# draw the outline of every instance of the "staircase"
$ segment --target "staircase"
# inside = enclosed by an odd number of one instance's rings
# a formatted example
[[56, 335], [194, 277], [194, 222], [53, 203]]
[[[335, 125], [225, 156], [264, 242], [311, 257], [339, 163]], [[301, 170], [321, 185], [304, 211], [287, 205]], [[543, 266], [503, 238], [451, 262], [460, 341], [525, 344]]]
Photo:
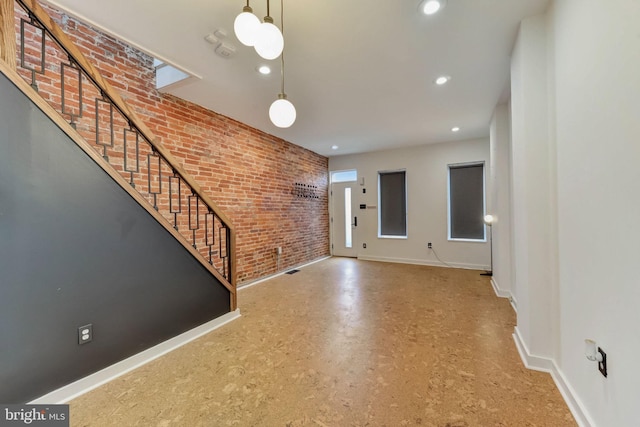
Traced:
[[[0, 111], [4, 119], [0, 124], [6, 136], [0, 136], [0, 212], [0, 251], [9, 254], [0, 264], [6, 282], [0, 284], [0, 353], [13, 355], [0, 360], [0, 401], [20, 403], [93, 372], [236, 308], [234, 231], [230, 221], [166, 149], [39, 4], [33, 0], [0, 0]], [[92, 322], [97, 339], [86, 345], [77, 345], [76, 328]], [[40, 256], [24, 266], [15, 254], [25, 258], [34, 252]]]

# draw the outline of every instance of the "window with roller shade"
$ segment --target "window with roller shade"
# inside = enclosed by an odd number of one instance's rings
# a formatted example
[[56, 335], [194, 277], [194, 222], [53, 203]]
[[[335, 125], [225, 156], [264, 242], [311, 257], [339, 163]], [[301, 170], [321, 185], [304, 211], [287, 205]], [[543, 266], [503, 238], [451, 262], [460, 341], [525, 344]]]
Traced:
[[472, 240], [485, 241], [484, 208], [484, 163], [469, 163], [471, 164], [449, 165], [449, 198], [448, 202], [449, 218], [449, 240]]
[[399, 238], [407, 238], [407, 211], [406, 188], [406, 175], [405, 171], [392, 171], [390, 172], [379, 172], [378, 176], [379, 198], [378, 221], [378, 237]]

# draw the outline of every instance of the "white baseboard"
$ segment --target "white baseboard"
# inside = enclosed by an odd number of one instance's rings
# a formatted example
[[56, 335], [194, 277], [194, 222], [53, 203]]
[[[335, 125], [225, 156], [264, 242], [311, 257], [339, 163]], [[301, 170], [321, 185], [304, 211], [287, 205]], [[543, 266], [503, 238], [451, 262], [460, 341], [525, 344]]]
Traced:
[[515, 343], [521, 358], [525, 366], [529, 369], [550, 373], [553, 367], [553, 363], [552, 359], [540, 356], [532, 355], [523, 339], [517, 326], [515, 326], [513, 335]]
[[595, 424], [580, 401], [575, 392], [558, 367], [553, 359], [539, 356], [532, 355], [523, 340], [519, 330], [516, 325], [513, 336], [514, 341], [524, 365], [529, 369], [549, 373], [557, 387], [574, 418], [580, 427], [595, 427]]
[[459, 263], [454, 262], [445, 264], [441, 262], [429, 260], [385, 257], [371, 256], [365, 256], [359, 255], [358, 260], [370, 261], [385, 262], [406, 264], [431, 266], [477, 270], [486, 270], [486, 266], [482, 265]]
[[551, 373], [553, 379], [556, 385], [572, 413], [576, 421], [580, 427], [596, 427], [595, 423], [591, 418], [579, 399], [578, 400], [577, 395], [562, 373], [557, 367], [555, 363], [553, 363], [553, 369]]
[[517, 303], [510, 291], [506, 291], [501, 289], [495, 279], [495, 276], [491, 276], [491, 284], [496, 295], [497, 296], [501, 298], [505, 298], [509, 299], [509, 301], [514, 311], [517, 312]]
[[512, 294], [508, 291], [502, 290], [495, 279], [495, 276], [491, 276], [491, 283], [493, 288], [496, 295], [497, 296], [503, 298], [510, 298]]
[[331, 258], [331, 256], [325, 256], [312, 261], [301, 265], [290, 267], [285, 270], [278, 273], [257, 279], [254, 281], [248, 282], [238, 286], [238, 291], [248, 288], [253, 286], [270, 280], [280, 276], [293, 269], [299, 269], [322, 261]]
[[157, 345], [97, 372], [29, 402], [29, 404], [64, 404], [81, 395], [86, 393], [162, 356], [232, 321], [240, 317], [240, 312], [238, 308], [234, 311], [227, 313], [215, 319]]

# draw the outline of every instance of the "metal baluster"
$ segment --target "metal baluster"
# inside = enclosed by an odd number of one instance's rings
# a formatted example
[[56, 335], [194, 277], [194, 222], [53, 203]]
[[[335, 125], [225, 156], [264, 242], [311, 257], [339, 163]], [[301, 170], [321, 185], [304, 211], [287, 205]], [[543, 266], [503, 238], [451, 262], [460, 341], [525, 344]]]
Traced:
[[[113, 147], [114, 143], [114, 131], [113, 110], [113, 106], [111, 103], [104, 99], [104, 94], [102, 99], [96, 97], [95, 103], [96, 117], [96, 145], [103, 145], [103, 158], [109, 162], [109, 159], [107, 153], [107, 147]], [[110, 135], [108, 144], [104, 144], [100, 135], [100, 104], [107, 104], [109, 111], [109, 131]]]
[[[36, 73], [44, 75], [45, 71], [45, 56], [46, 52], [45, 48], [46, 36], [45, 29], [39, 26], [33, 15], [29, 12], [30, 23], [23, 18], [21, 18], [21, 67], [31, 72], [31, 87], [38, 92], [38, 88], [36, 80]], [[40, 70], [37, 70], [28, 66], [25, 59], [25, 24], [29, 25], [40, 31], [41, 36], [40, 57]]]
[[[223, 276], [227, 279], [227, 255], [228, 257], [227, 249], [228, 241], [229, 237], [226, 230], [229, 230], [224, 226], [220, 226], [218, 231], [220, 236], [219, 241], [219, 257], [223, 262], [222, 267], [223, 265]], [[223, 242], [222, 236], [225, 236], [224, 243], [225, 243], [224, 248], [224, 253], [223, 248], [222, 242]], [[223, 228], [225, 231], [224, 235], [222, 232]]]
[[[178, 224], [177, 215], [182, 212], [181, 207], [181, 180], [179, 176], [175, 170], [173, 172], [174, 175], [169, 177], [169, 201], [170, 213], [174, 213], [174, 229], [178, 230]], [[174, 207], [174, 190], [175, 182], [177, 182], [177, 211]]]
[[[210, 210], [205, 216], [205, 243], [207, 247], [208, 245], [209, 251], [209, 263], [213, 266], [213, 254], [212, 247], [215, 243], [215, 227], [214, 229], [215, 216], [213, 212]], [[209, 228], [209, 218], [211, 221], [211, 225]], [[209, 239], [210, 233], [211, 235], [211, 239]]]
[[[161, 158], [160, 156], [152, 146], [152, 153], [147, 155], [148, 165], [148, 192], [153, 195], [153, 206], [156, 211], [158, 211], [157, 200], [157, 195], [161, 193], [162, 186], [161, 175]], [[158, 167], [158, 190], [153, 192], [151, 179], [152, 171], [152, 167], [151, 158], [154, 157], [158, 159], [157, 163]]]
[[[70, 116], [70, 123], [73, 128], [76, 129], [76, 119], [82, 117], [83, 104], [82, 97], [82, 77], [81, 70], [75, 66], [74, 62], [70, 61], [70, 64], [62, 63], [61, 65], [61, 69], [60, 73], [61, 77], [61, 96], [62, 114], [66, 114]], [[66, 110], [65, 81], [65, 72], [68, 68], [76, 71], [78, 82], [78, 113], [74, 114], [72, 108], [68, 111]], [[75, 77], [75, 75], [71, 77]]]
[[[189, 198], [188, 203], [189, 229], [191, 230], [193, 235], [193, 247], [197, 250], [196, 239], [196, 231], [199, 227], [199, 217], [198, 213], [199, 205], [199, 198], [196, 194], [192, 193], [193, 194], [187, 197]], [[192, 200], [195, 200], [195, 227], [192, 220], [193, 218]]]
[[224, 268], [226, 273], [224, 276], [226, 280], [231, 280], [231, 246], [230, 248], [231, 242], [231, 229], [225, 226], [224, 228], [226, 233], [225, 234], [227, 243], [225, 247], [226, 251], [225, 258], [225, 264]]
[[[139, 174], [139, 137], [140, 135], [138, 131], [134, 129], [129, 129], [125, 128], [123, 134], [124, 142], [123, 140], [124, 150], [124, 170], [130, 172], [130, 185], [135, 188], [134, 176], [134, 172]], [[135, 137], [135, 169], [129, 169], [129, 160], [128, 162], [129, 155], [128, 150], [129, 152], [129, 136], [132, 132]], [[132, 128], [131, 123], [129, 123], [130, 128]], [[155, 194], [154, 199], [155, 201]]]

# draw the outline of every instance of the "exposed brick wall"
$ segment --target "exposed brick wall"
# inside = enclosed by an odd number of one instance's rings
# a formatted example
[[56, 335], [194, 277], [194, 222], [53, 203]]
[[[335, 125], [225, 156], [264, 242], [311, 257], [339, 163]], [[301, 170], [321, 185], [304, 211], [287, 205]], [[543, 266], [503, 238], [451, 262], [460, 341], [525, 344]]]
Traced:
[[[329, 254], [328, 181], [328, 159], [310, 151], [184, 100], [159, 93], [155, 88], [153, 58], [115, 39], [50, 8], [46, 8], [81, 50], [119, 92], [164, 145], [232, 221], [236, 231], [236, 267], [238, 283], [262, 277], [276, 272], [276, 247], [283, 247], [283, 252], [280, 258], [280, 271]], [[54, 103], [59, 102], [59, 84], [52, 80], [48, 83], [39, 83], [40, 93]], [[295, 197], [295, 183], [303, 183], [317, 187], [318, 199]]]

